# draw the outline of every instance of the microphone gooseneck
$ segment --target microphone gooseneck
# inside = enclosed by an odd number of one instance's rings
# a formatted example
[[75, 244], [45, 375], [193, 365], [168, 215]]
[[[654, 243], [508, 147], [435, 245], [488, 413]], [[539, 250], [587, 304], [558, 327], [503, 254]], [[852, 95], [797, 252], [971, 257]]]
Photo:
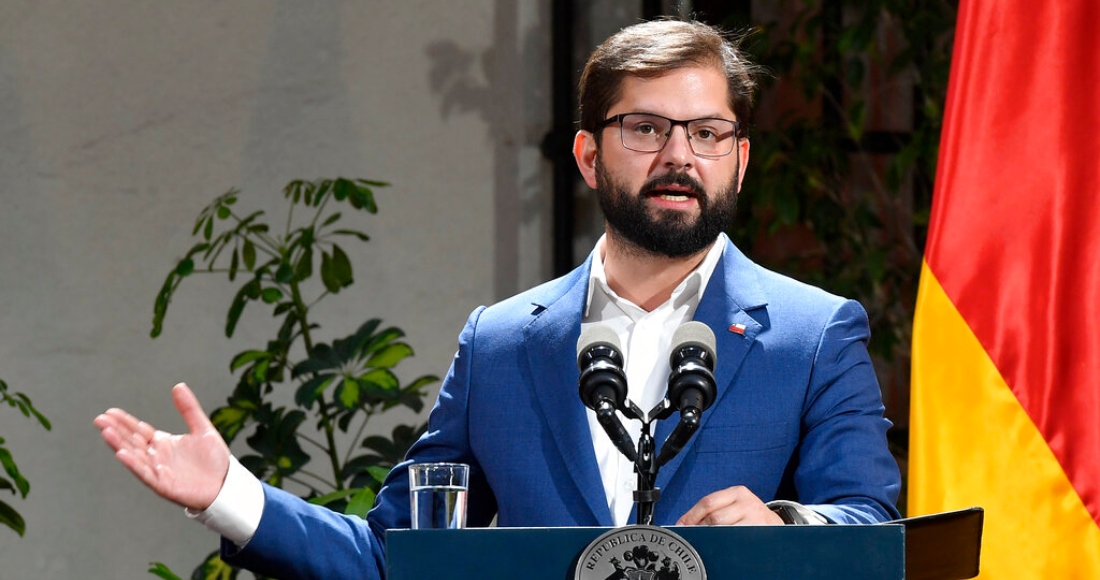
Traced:
[[701, 415], [716, 399], [716, 387], [714, 375], [716, 341], [713, 331], [702, 322], [690, 321], [677, 328], [673, 335], [670, 359], [671, 370], [668, 382], [668, 397], [672, 405], [680, 411], [680, 420], [663, 444], [656, 465], [663, 465], [679, 453], [698, 428]]
[[577, 361], [580, 372], [579, 385], [579, 395], [584, 404], [595, 411], [597, 419], [617, 449], [631, 461], [636, 461], [638, 456], [628, 433], [616, 413], [626, 405], [627, 383], [623, 365], [624, 361], [617, 332], [604, 325], [592, 325], [583, 330], [577, 342]]

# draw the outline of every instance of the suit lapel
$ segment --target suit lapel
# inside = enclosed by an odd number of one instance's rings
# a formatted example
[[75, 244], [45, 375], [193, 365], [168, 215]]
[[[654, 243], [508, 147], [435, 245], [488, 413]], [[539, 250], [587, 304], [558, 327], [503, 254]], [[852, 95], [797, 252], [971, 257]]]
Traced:
[[[734, 378], [758, 335], [766, 328], [749, 313], [766, 306], [767, 302], [758, 279], [757, 267], [723, 236], [726, 241], [726, 248], [709, 282], [693, 319], [707, 324], [714, 332], [716, 340], [716, 367], [714, 371], [718, 395], [712, 409], [719, 405], [731, 389]], [[666, 487], [698, 439], [698, 431], [677, 456], [660, 468], [657, 480], [658, 487]], [[657, 445], [661, 445], [678, 422], [679, 414], [675, 414], [659, 423], [654, 436]], [[703, 412], [699, 432], [704, 428], [711, 417], [711, 413]]]
[[587, 289], [590, 266], [590, 261], [565, 280], [565, 294], [533, 306], [536, 313], [534, 320], [524, 328], [524, 347], [537, 398], [556, 447], [568, 469], [561, 475], [572, 479], [599, 526], [611, 526], [612, 522], [595, 455], [584, 406], [580, 401], [577, 388], [579, 376], [576, 360], [575, 346], [579, 337], [581, 317], [587, 300]]

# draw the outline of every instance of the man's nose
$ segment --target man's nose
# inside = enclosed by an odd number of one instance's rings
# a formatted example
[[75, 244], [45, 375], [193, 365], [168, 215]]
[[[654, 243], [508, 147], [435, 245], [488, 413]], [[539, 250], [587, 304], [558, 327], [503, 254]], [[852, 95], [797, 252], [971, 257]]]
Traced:
[[686, 127], [678, 125], [674, 125], [671, 129], [665, 144], [660, 153], [661, 157], [661, 161], [664, 165], [674, 167], [688, 167], [692, 165], [694, 161], [694, 154], [690, 142]]

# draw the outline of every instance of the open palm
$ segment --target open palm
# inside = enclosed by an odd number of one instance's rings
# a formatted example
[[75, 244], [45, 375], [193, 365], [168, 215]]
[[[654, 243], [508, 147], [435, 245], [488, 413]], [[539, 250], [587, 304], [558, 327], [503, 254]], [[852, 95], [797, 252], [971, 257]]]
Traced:
[[181, 382], [172, 389], [172, 399], [190, 431], [185, 434], [172, 434], [158, 430], [121, 409], [113, 408], [98, 416], [94, 421], [106, 443], [115, 450], [116, 457], [145, 484], [162, 497], [195, 511], [204, 510], [212, 503], [222, 486], [228, 469], [230, 453], [226, 444], [205, 414], [192, 391]]

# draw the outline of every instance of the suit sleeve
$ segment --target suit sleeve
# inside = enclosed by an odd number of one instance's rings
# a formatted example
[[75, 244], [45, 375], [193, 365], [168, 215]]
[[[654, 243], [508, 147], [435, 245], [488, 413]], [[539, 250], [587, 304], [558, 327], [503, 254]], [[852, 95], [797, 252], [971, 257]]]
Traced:
[[895, 504], [900, 490], [900, 473], [886, 441], [886, 432], [891, 424], [885, 417], [881, 394], [867, 347], [869, 331], [866, 313], [856, 301], [845, 301], [833, 312], [820, 337], [810, 379], [810, 388], [804, 408], [801, 429], [803, 433], [795, 482], [799, 500], [834, 523], [850, 524], [888, 521], [899, 517]]
[[470, 526], [487, 526], [496, 511], [495, 501], [478, 463], [470, 450], [468, 432], [468, 392], [472, 370], [471, 357], [476, 334], [476, 325], [483, 308], [479, 308], [472, 313], [459, 338], [459, 350], [441, 387], [439, 396], [430, 414], [428, 431], [410, 448], [405, 460], [389, 473], [366, 520], [353, 516], [347, 516], [313, 504], [280, 489], [264, 485], [265, 505], [257, 532], [242, 550], [223, 538], [221, 555], [227, 563], [268, 576], [289, 579], [379, 579], [385, 577], [385, 532], [389, 529], [403, 529], [411, 527], [408, 468], [412, 463], [433, 462], [456, 462], [469, 464], [471, 468], [467, 521]]

